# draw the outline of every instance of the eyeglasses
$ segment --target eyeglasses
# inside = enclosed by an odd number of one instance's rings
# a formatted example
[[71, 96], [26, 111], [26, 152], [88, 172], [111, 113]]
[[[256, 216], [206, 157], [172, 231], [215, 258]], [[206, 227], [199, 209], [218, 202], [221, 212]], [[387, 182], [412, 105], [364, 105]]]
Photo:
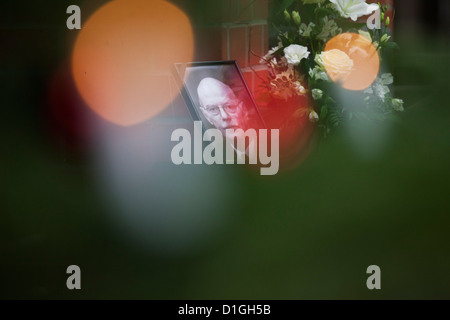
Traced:
[[237, 103], [227, 104], [226, 104], [222, 106], [221, 105], [217, 106], [214, 106], [200, 107], [204, 110], [214, 116], [219, 115], [220, 111], [220, 108], [227, 113], [231, 114], [235, 114], [237, 111], [239, 104], [239, 103], [235, 102]]

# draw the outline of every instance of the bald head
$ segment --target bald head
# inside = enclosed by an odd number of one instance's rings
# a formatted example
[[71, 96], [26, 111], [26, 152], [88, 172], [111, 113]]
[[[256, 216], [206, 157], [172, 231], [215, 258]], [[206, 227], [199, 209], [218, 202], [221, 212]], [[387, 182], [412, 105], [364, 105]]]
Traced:
[[227, 85], [216, 79], [207, 77], [200, 82], [197, 90], [201, 112], [208, 122], [221, 131], [224, 136], [226, 136], [226, 129], [237, 129], [243, 127], [243, 111], [242, 104], [236, 97], [231, 88]]
[[201, 80], [197, 89], [199, 100], [200, 106], [205, 107], [211, 105], [221, 104], [225, 101], [231, 100], [235, 100], [236, 98], [234, 93], [229, 86], [225, 84], [220, 81], [213, 78], [208, 77]]

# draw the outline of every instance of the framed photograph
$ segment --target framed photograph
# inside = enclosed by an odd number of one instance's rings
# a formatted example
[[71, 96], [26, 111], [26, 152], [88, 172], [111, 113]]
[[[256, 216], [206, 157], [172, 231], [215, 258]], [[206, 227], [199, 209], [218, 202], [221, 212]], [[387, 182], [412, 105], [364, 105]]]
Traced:
[[188, 107], [194, 121], [202, 121], [204, 130], [211, 128], [219, 129], [225, 137], [225, 129], [243, 129], [244, 131], [251, 128], [257, 130], [267, 128], [252, 95], [247, 86], [244, 78], [236, 62], [232, 60], [230, 61], [204, 62], [180, 63], [175, 64], [176, 77], [179, 82], [183, 97]]

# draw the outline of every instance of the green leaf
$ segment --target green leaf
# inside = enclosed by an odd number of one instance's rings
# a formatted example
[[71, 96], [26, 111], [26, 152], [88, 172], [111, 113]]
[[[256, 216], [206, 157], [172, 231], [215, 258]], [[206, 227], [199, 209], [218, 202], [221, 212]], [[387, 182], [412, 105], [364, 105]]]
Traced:
[[359, 23], [351, 21], [349, 21], [345, 19], [335, 19], [335, 20], [340, 28], [341, 27], [344, 31], [355, 30], [361, 30], [367, 24], [363, 23]]
[[391, 49], [399, 49], [399, 47], [397, 43], [393, 42], [388, 42], [380, 44], [381, 47]]
[[326, 100], [327, 102], [336, 103], [336, 102], [333, 98], [332, 99], [329, 95]]
[[319, 118], [321, 119], [325, 119], [328, 113], [328, 108], [326, 104], [324, 104], [321, 109], [320, 115]]

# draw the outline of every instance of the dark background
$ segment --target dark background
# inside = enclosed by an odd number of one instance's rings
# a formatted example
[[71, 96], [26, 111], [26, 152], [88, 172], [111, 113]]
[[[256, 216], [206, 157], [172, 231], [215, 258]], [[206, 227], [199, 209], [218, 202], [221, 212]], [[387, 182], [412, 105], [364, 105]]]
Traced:
[[[449, 170], [450, 156], [449, 53], [449, 4], [445, 1], [396, 1], [395, 40], [401, 47], [394, 57], [395, 94], [405, 100], [405, 111], [391, 129], [385, 146], [372, 157], [363, 156], [356, 150], [344, 131], [338, 131], [314, 147], [306, 160], [294, 169], [271, 177], [263, 177], [241, 168], [221, 168], [230, 179], [219, 192], [230, 195], [231, 206], [222, 203], [230, 219], [199, 245], [181, 250], [164, 250], [164, 245], [157, 246], [151, 237], [138, 245], [110, 220], [115, 198], [99, 184], [92, 168], [94, 151], [88, 147], [98, 132], [77, 122], [70, 110], [60, 118], [52, 111], [48, 88], [54, 76], [68, 61], [75, 34], [66, 29], [66, 7], [82, 1], [4, 1], [0, 5], [0, 73], [3, 128], [0, 178], [0, 298], [53, 298], [228, 299], [450, 299]], [[72, 264], [80, 265], [82, 272], [82, 291], [69, 291], [66, 287], [66, 267]], [[369, 291], [366, 287], [366, 268], [373, 264], [380, 266], [382, 273], [382, 291]], [[200, 204], [204, 195], [194, 193], [190, 205], [171, 205], [172, 214], [210, 210]], [[190, 179], [177, 179], [178, 171], [167, 165], [164, 170], [171, 176], [170, 185], [188, 188], [196, 173], [179, 174]], [[105, 1], [90, 1], [81, 7], [85, 18]], [[78, 98], [76, 92], [61, 95], [69, 107]], [[210, 175], [212, 168], [200, 168], [201, 175]], [[177, 197], [167, 193], [172, 202], [177, 203]], [[150, 187], [144, 195], [152, 197]], [[150, 214], [153, 209], [150, 205], [145, 211]], [[161, 205], [153, 211], [162, 212]]]

